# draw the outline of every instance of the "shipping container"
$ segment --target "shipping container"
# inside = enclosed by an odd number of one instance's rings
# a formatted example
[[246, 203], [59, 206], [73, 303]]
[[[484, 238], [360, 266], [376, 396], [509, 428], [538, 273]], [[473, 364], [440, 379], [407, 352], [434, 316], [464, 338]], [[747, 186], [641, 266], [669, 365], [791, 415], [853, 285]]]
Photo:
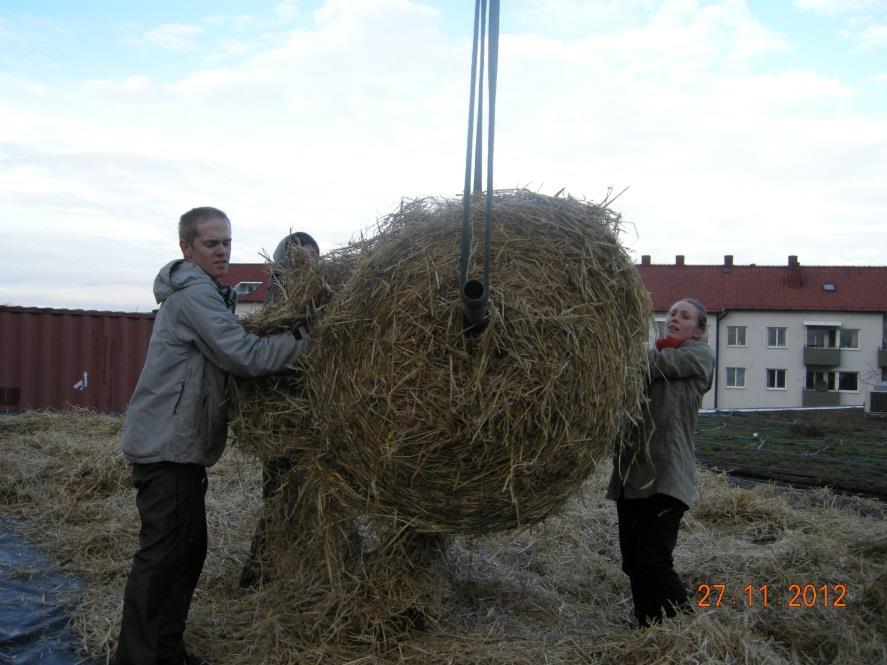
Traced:
[[111, 413], [124, 412], [144, 363], [155, 317], [154, 313], [135, 313], [0, 306], [0, 413], [11, 413], [34, 409], [59, 410], [73, 406]]

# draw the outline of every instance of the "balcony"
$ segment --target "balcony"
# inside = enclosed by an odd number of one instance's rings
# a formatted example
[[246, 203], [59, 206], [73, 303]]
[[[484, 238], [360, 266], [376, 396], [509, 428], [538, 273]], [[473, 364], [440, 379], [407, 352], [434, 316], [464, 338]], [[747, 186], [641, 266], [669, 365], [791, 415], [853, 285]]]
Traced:
[[802, 393], [802, 407], [823, 407], [840, 406], [840, 393], [833, 391], [804, 390]]
[[804, 364], [809, 366], [836, 367], [840, 365], [840, 349], [836, 348], [829, 348], [804, 346], [803, 359]]
[[887, 368], [887, 347], [883, 346], [877, 350], [877, 362], [879, 367], [883, 368]]

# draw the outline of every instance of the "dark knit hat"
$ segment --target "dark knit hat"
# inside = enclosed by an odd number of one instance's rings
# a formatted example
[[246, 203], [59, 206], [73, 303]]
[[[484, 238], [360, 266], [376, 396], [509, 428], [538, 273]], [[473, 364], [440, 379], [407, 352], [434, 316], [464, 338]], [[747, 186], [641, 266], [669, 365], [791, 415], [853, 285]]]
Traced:
[[289, 246], [294, 245], [302, 247], [313, 247], [317, 254], [320, 254], [319, 246], [312, 236], [304, 232], [296, 232], [287, 236], [281, 240], [274, 252], [273, 257], [274, 262], [285, 267], [289, 264], [288, 254]]

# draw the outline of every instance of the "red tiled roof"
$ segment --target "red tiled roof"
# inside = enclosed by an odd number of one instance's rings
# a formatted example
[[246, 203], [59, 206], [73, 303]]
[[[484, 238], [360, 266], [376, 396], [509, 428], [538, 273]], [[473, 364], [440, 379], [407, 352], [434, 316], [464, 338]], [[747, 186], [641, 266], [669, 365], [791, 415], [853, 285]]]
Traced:
[[[799, 286], [790, 285], [790, 273], [793, 269], [785, 266], [665, 265], [650, 264], [636, 266], [651, 295], [655, 311], [665, 311], [679, 298], [689, 296], [700, 300], [711, 313], [726, 310], [768, 310], [851, 311], [887, 313], [887, 267], [813, 266], [798, 266], [795, 270], [795, 281], [800, 275]], [[823, 284], [834, 284], [834, 291], [823, 290]]]
[[228, 273], [223, 283], [232, 287], [236, 286], [239, 282], [261, 282], [261, 286], [258, 287], [256, 291], [250, 294], [238, 294], [238, 302], [256, 302], [260, 303], [265, 301], [270, 280], [269, 272], [265, 264], [257, 263], [230, 263]]
[[[710, 312], [737, 310], [850, 311], [887, 313], [887, 267], [813, 266], [799, 265], [794, 275], [800, 275], [800, 286], [790, 286], [790, 268], [785, 266], [645, 264], [636, 266], [651, 295], [655, 311], [664, 311], [682, 297], [690, 296], [700, 300]], [[254, 293], [238, 297], [240, 302], [264, 302], [270, 277], [265, 264], [230, 264], [226, 283], [233, 286], [242, 281], [263, 282]], [[822, 286], [829, 283], [836, 287], [833, 291], [825, 291]]]

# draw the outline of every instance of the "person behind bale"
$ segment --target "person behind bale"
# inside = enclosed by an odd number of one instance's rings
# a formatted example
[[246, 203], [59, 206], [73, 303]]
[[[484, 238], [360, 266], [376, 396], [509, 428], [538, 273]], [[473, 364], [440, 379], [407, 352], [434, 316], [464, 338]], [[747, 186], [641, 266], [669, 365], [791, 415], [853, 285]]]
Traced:
[[[316, 263], [320, 254], [319, 246], [312, 236], [304, 232], [295, 232], [282, 239], [272, 255], [273, 264], [271, 284], [269, 288], [267, 304], [271, 305], [283, 296], [281, 283], [280, 270], [290, 268], [292, 252], [304, 251], [312, 263]], [[268, 515], [264, 513], [258, 520], [247, 560], [242, 570], [239, 583], [242, 588], [255, 588], [268, 579], [267, 562]], [[277, 456], [263, 462], [263, 482], [262, 487], [263, 511], [267, 511], [270, 498], [281, 488], [285, 479], [289, 483], [291, 492], [297, 493], [301, 475], [293, 466], [293, 460], [288, 456]]]
[[122, 445], [124, 456], [130, 461], [141, 523], [139, 544], [125, 588], [121, 627], [115, 663], [119, 665], [173, 665], [205, 662], [187, 652], [183, 637], [192, 596], [203, 567], [207, 549], [205, 494], [207, 487], [206, 468], [216, 463], [225, 448], [227, 432], [225, 393], [227, 374], [254, 378], [283, 370], [309, 348], [308, 335], [285, 333], [262, 338], [248, 333], [235, 318], [236, 293], [219, 282], [228, 272], [231, 247], [231, 225], [224, 211], [204, 206], [183, 214], [178, 224], [182, 257], [162, 267], [154, 282], [154, 294], [159, 304], [145, 363], [127, 410]]
[[714, 356], [711, 347], [701, 340], [706, 330], [707, 314], [701, 303], [691, 298], [685, 298], [672, 305], [667, 318], [665, 333], [648, 352], [650, 373], [644, 417], [629, 439], [617, 451], [607, 497], [616, 500], [623, 571], [629, 576], [635, 614], [640, 627], [661, 620], [663, 610], [669, 618], [688, 605], [687, 591], [673, 568], [672, 556], [681, 519], [692, 503], [696, 462], [694, 436], [698, 411], [703, 396], [712, 386]]

